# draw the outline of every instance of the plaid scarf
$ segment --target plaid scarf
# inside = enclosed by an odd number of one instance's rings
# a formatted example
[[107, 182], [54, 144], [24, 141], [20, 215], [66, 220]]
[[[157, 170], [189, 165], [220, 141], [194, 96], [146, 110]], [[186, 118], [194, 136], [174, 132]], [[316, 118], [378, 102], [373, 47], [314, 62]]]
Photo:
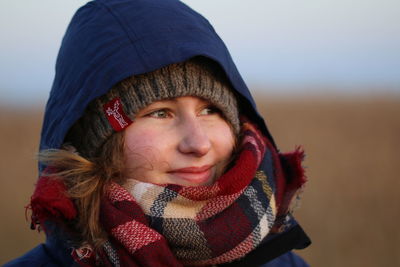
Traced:
[[158, 185], [131, 180], [123, 186], [114, 183], [109, 188], [101, 204], [101, 223], [110, 236], [109, 240], [97, 256], [97, 260], [92, 256], [85, 257], [81, 251], [75, 250], [75, 260], [83, 266], [91, 266], [100, 260], [105, 266], [204, 266], [230, 262], [243, 257], [258, 246], [270, 232], [281, 231], [288, 213], [290, 203], [305, 181], [303, 170], [300, 164], [304, 153], [298, 149], [292, 153], [283, 155], [278, 153], [271, 143], [263, 137], [256, 127], [248, 122], [244, 122], [241, 149], [235, 165], [231, 168], [212, 185], [208, 186], [190, 187], [175, 185]]
[[[80, 266], [204, 266], [230, 262], [245, 256], [265, 240], [268, 234], [283, 231], [287, 223], [290, 203], [299, 192], [306, 180], [301, 163], [305, 153], [299, 148], [292, 153], [282, 154], [278, 153], [275, 148], [251, 123], [244, 120], [242, 130], [243, 137], [240, 152], [234, 165], [211, 186], [187, 187], [175, 185], [158, 185], [131, 180], [123, 187], [115, 183], [110, 185], [101, 203], [100, 221], [102, 225], [109, 235], [109, 239], [100, 250], [94, 251], [89, 245], [73, 249], [72, 256]], [[45, 176], [39, 179], [29, 207], [32, 211], [32, 229], [38, 227], [48, 220], [63, 225], [63, 221], [70, 221], [78, 215], [72, 201], [65, 194], [65, 185], [58, 179], [54, 179]]]

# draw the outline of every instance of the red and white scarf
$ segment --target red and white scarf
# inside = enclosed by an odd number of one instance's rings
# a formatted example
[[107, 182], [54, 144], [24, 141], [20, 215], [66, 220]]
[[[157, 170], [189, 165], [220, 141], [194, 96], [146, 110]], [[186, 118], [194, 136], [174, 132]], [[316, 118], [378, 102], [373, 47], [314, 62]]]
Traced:
[[[111, 237], [104, 249], [102, 260], [108, 266], [206, 266], [230, 262], [240, 258], [256, 248], [271, 231], [277, 231], [281, 226], [288, 211], [289, 203], [296, 192], [304, 182], [304, 178], [301, 167], [299, 177], [291, 177], [289, 182], [282, 168], [282, 158], [275, 149], [259, 132], [251, 123], [244, 123], [244, 137], [242, 141], [241, 151], [235, 165], [210, 186], [188, 187], [173, 185], [159, 185], [132, 180], [123, 186], [112, 184], [101, 204], [101, 220], [102, 224]], [[284, 161], [286, 165], [295, 154], [287, 155]], [[302, 153], [297, 151], [296, 160], [300, 161]], [[294, 165], [300, 167], [299, 161]]]
[[[234, 165], [211, 186], [188, 187], [173, 185], [159, 185], [131, 180], [123, 186], [114, 183], [110, 185], [101, 203], [100, 221], [110, 238], [99, 252], [93, 253], [90, 247], [83, 247], [74, 250], [72, 256], [82, 266], [102, 265], [107, 266], [139, 266], [143, 267], [166, 266], [207, 266], [230, 262], [243, 257], [257, 247], [269, 233], [280, 231], [284, 225], [284, 220], [287, 216], [290, 203], [305, 182], [304, 172], [301, 166], [303, 152], [298, 149], [290, 154], [279, 154], [271, 143], [249, 122], [243, 122], [241, 149]], [[39, 216], [44, 213], [41, 193], [32, 198], [33, 214]]]

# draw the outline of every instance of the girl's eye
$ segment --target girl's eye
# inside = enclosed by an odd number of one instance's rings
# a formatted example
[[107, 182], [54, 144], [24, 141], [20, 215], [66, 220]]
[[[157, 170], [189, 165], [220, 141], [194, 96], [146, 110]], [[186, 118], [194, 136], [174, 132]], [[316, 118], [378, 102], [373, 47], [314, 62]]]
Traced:
[[212, 106], [209, 106], [205, 107], [205, 108], [201, 110], [200, 115], [208, 115], [217, 114], [221, 114], [221, 111], [216, 107]]
[[161, 110], [157, 110], [152, 112], [147, 115], [154, 118], [168, 118], [170, 115], [168, 111], [164, 109], [159, 109]]

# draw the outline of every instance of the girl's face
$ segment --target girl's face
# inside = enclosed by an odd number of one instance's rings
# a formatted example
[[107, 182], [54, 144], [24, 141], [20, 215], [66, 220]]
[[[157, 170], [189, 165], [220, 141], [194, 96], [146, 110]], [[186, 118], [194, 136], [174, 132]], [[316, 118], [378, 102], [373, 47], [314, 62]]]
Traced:
[[197, 97], [188, 96], [154, 102], [138, 112], [134, 121], [125, 131], [125, 141], [124, 154], [126, 162], [126, 178], [131, 178], [145, 182], [160, 184], [175, 184], [185, 186], [191, 186], [210, 185], [223, 173], [229, 161], [233, 151], [235, 139], [231, 128], [221, 115], [220, 111], [207, 101]]

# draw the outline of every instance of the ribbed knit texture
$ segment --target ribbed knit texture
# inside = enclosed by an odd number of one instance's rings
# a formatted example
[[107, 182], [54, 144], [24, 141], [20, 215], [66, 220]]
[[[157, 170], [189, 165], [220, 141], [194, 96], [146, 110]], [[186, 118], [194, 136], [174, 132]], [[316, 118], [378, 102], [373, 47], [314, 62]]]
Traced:
[[103, 105], [113, 99], [119, 97], [123, 105], [124, 112], [134, 121], [136, 113], [143, 108], [156, 101], [178, 97], [187, 96], [194, 96], [202, 98], [209, 101], [219, 109], [221, 110], [224, 117], [230, 124], [235, 135], [239, 135], [240, 127], [237, 103], [236, 98], [232, 91], [224, 73], [218, 65], [210, 60], [205, 58], [198, 57], [181, 63], [172, 64], [152, 72], [127, 78], [116, 85], [105, 95], [97, 99], [88, 106], [83, 117], [73, 126], [65, 139], [73, 144], [83, 156], [92, 157], [96, 156], [99, 150], [104, 143], [114, 132], [103, 111]]

